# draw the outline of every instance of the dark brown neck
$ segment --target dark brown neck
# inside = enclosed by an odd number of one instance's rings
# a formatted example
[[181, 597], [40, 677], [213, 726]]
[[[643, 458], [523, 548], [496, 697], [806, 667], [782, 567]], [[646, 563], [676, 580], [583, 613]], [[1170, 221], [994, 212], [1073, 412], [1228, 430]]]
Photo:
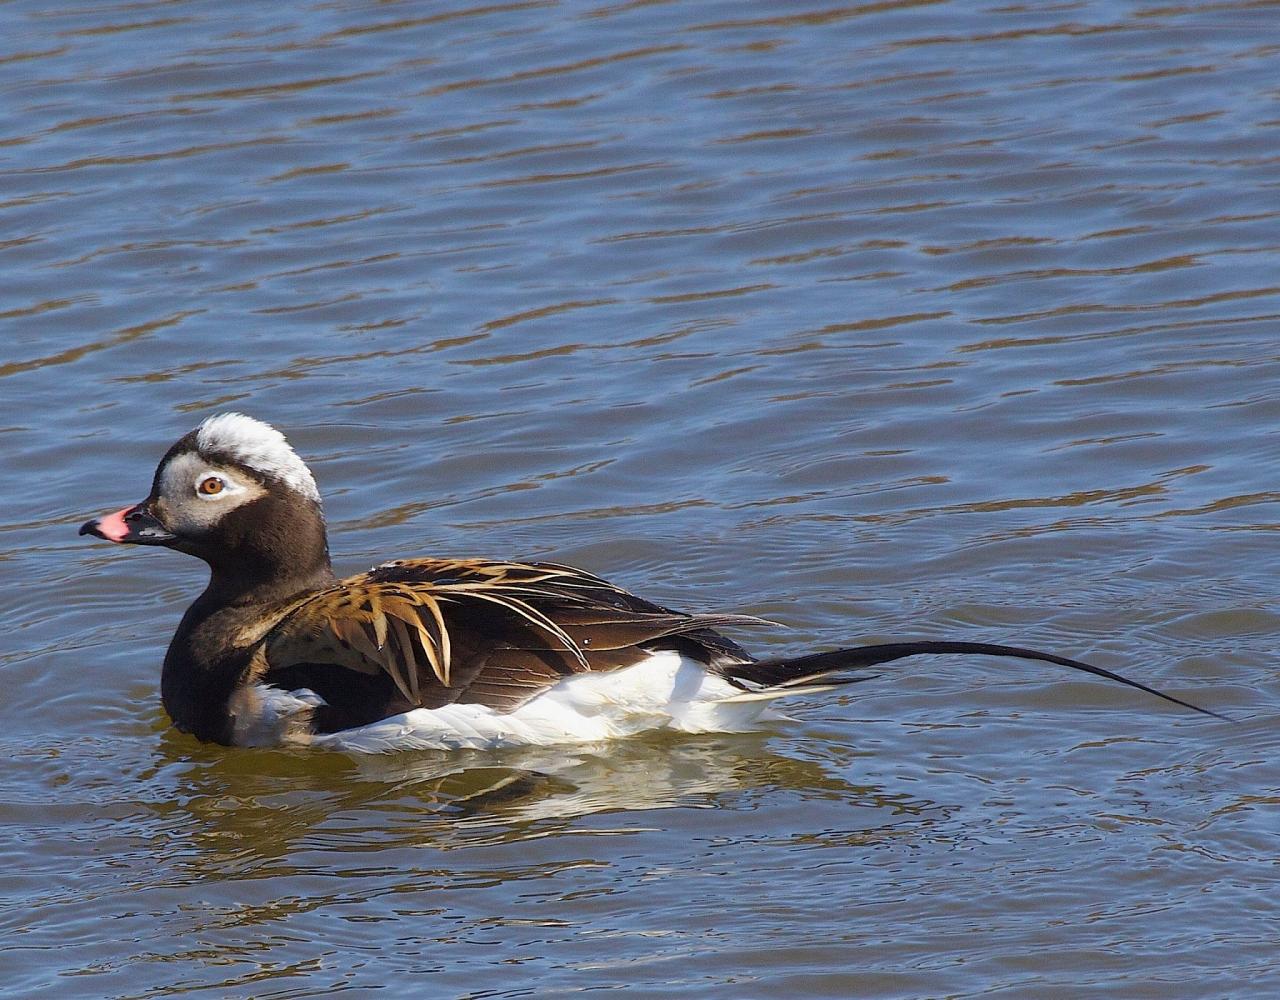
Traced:
[[210, 565], [211, 579], [201, 600], [215, 607], [261, 605], [282, 601], [302, 592], [327, 586], [335, 581], [331, 567], [324, 520], [318, 507], [289, 493], [271, 495], [232, 512], [220, 525], [217, 534], [210, 538], [187, 540], [182, 548]]
[[280, 547], [271, 550], [239, 548], [212, 558], [201, 554], [212, 570], [209, 585], [184, 615], [167, 652], [162, 670], [161, 691], [165, 709], [179, 728], [207, 741], [230, 743], [232, 721], [228, 713], [228, 699], [242, 681], [254, 646], [293, 604], [298, 597], [335, 583], [321, 524], [318, 533], [309, 537], [305, 530], [298, 532], [286, 559]]
[[259, 608], [287, 601], [299, 594], [324, 588], [336, 582], [326, 550], [322, 559], [305, 565], [251, 567], [242, 564], [235, 566], [210, 564], [211, 574], [209, 584], [199, 600], [214, 608], [254, 606]]

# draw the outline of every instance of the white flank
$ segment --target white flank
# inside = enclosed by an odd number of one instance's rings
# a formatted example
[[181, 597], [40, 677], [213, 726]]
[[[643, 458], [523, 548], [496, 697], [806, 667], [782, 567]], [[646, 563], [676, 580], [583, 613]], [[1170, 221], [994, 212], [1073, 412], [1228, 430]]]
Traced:
[[229, 412], [211, 416], [201, 423], [197, 430], [197, 447], [202, 452], [224, 455], [253, 470], [280, 480], [309, 499], [320, 504], [320, 495], [311, 471], [288, 443], [283, 434], [270, 425], [241, 413]]
[[307, 733], [298, 731], [297, 718], [300, 714], [326, 703], [318, 695], [308, 689], [288, 691], [262, 684], [254, 684], [236, 692], [228, 705], [233, 719], [233, 744], [239, 746], [273, 746], [285, 743], [295, 743], [305, 740]]
[[310, 691], [287, 692], [258, 686], [263, 713], [259, 719], [237, 721], [236, 737], [275, 734], [277, 742], [304, 743], [317, 747], [371, 753], [411, 749], [480, 749], [598, 742], [663, 728], [692, 733], [747, 731], [763, 720], [779, 718], [766, 700], [741, 701], [741, 691], [699, 664], [671, 651], [656, 652], [629, 668], [607, 672], [578, 674], [564, 680], [507, 715], [477, 704], [455, 704], [432, 710], [418, 709], [361, 727], [328, 734], [305, 736], [289, 726], [288, 714], [314, 706], [316, 696]]

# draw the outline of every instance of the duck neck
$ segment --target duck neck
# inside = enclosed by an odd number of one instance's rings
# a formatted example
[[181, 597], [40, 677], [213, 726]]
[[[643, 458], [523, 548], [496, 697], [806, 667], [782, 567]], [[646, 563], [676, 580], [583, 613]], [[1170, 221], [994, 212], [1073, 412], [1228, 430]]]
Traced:
[[213, 607], [252, 606], [262, 609], [306, 591], [327, 586], [334, 582], [323, 515], [317, 506], [298, 502], [290, 496], [279, 498], [272, 496], [235, 512], [212, 541], [192, 542], [187, 550], [209, 564], [211, 577], [201, 601]]
[[228, 700], [243, 679], [255, 646], [289, 609], [298, 597], [335, 583], [322, 523], [312, 531], [296, 529], [289, 534], [287, 546], [280, 537], [271, 546], [241, 545], [217, 553], [195, 552], [211, 566], [209, 586], [186, 611], [166, 654], [161, 679], [163, 705], [178, 727], [206, 741], [230, 743], [232, 719], [228, 713]]
[[287, 601], [299, 594], [329, 586], [336, 581], [326, 547], [318, 558], [305, 562], [292, 562], [287, 565], [255, 564], [237, 561], [232, 564], [210, 562], [211, 576], [206, 588], [198, 602], [212, 609], [238, 607], [251, 607], [264, 610], [273, 605]]

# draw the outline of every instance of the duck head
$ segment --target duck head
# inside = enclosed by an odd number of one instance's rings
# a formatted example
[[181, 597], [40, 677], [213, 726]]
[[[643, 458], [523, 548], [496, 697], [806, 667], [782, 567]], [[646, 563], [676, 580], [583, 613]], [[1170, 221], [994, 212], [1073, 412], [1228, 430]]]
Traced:
[[216, 581], [251, 584], [330, 571], [321, 499], [313, 475], [282, 434], [270, 425], [237, 412], [214, 415], [177, 441], [159, 462], [149, 496], [140, 502], [83, 524], [79, 532], [121, 544], [164, 546], [199, 557], [211, 566]]

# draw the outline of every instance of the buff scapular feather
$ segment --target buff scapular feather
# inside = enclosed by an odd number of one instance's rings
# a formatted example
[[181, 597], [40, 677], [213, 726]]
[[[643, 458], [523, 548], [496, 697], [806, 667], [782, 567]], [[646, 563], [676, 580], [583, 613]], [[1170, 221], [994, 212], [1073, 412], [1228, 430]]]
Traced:
[[[567, 672], [588, 672], [595, 668], [588, 657], [602, 650], [621, 649], [655, 637], [692, 633], [727, 624], [750, 625], [771, 624], [755, 617], [736, 615], [691, 615], [671, 612], [639, 600], [587, 572], [552, 564], [490, 562], [481, 560], [414, 559], [384, 564], [305, 598], [287, 612], [262, 640], [253, 674], [269, 679], [271, 672], [302, 663], [328, 663], [368, 674], [385, 673], [410, 706], [425, 705], [428, 685], [454, 690], [466, 684], [455, 675], [453, 631], [461, 619], [472, 619], [486, 607], [497, 612], [507, 635], [502, 644], [506, 648], [541, 650], [560, 655]], [[558, 674], [527, 678], [528, 696], [555, 681]], [[437, 700], [451, 701], [454, 696], [437, 691]]]

